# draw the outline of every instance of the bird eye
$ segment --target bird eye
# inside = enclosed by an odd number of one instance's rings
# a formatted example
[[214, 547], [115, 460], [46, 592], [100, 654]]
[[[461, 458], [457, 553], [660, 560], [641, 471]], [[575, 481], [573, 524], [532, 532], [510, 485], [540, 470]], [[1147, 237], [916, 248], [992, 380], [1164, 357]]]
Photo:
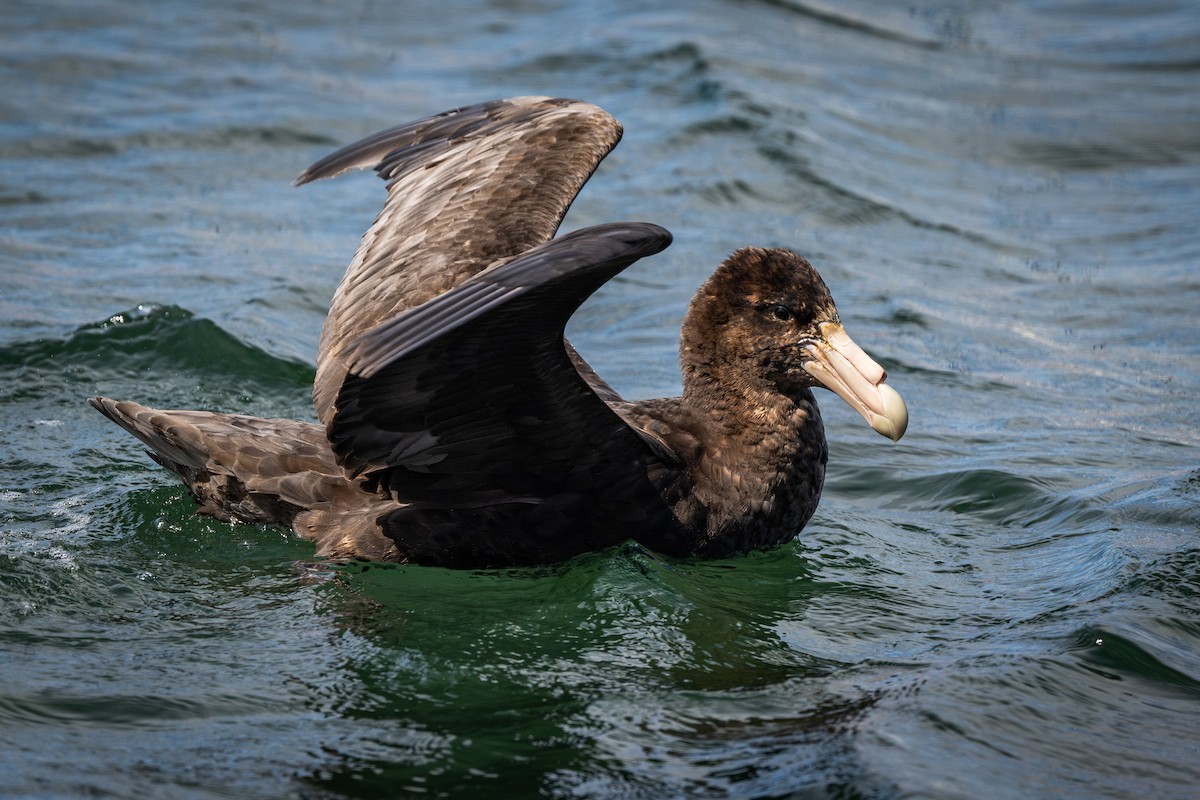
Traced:
[[768, 307], [768, 312], [773, 319], [782, 322], [787, 322], [792, 320], [794, 316], [791, 310], [785, 306], [780, 304], [775, 304]]

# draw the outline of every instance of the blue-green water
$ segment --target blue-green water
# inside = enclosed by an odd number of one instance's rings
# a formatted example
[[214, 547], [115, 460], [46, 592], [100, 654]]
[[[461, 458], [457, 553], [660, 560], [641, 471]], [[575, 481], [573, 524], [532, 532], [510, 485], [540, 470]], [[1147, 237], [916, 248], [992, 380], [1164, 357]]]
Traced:
[[[1193, 798], [1200, 783], [1200, 100], [1200, 6], [1189, 2], [835, 3], [745, 2], [241, 3], [15, 2], [0, 5], [0, 702], [0, 795], [39, 797], [486, 797]], [[913, 414], [908, 436], [891, 446], [832, 395], [822, 395], [832, 452], [823, 506], [794, 544], [724, 562], [671, 561], [630, 546], [545, 569], [491, 572], [312, 564], [312, 547], [279, 529], [227, 526], [194, 516], [184, 491], [83, 400], [94, 392], [156, 404], [307, 418], [316, 339], [330, 294], [384, 191], [369, 174], [293, 189], [289, 180], [325, 152], [381, 128], [468, 102], [518, 94], [574, 95], [602, 104], [626, 124], [626, 138], [586, 188], [565, 227], [622, 219], [656, 221], [677, 236], [669, 251], [638, 264], [583, 307], [570, 332], [579, 349], [628, 397], [676, 392], [677, 325], [693, 289], [730, 250], [745, 244], [792, 246], [824, 272], [850, 333], [886, 366]]]

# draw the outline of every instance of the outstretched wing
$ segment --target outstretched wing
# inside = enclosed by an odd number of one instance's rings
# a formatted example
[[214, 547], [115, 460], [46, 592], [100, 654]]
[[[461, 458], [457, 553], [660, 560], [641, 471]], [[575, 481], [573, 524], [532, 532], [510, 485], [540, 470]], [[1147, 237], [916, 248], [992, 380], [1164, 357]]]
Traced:
[[[676, 471], [661, 460], [654, 446], [606, 405], [578, 372], [564, 348], [563, 329], [572, 312], [598, 287], [639, 258], [662, 250], [671, 242], [668, 231], [650, 224], [618, 223], [585, 228], [536, 247], [511, 262], [479, 274], [446, 293], [371, 330], [346, 350], [350, 368], [336, 400], [336, 413], [326, 430], [338, 461], [352, 475], [364, 475], [396, 499], [413, 505], [404, 512], [409, 530], [462, 536], [463, 522], [487, 537], [486, 518], [495, 512], [507, 537], [532, 536], [544, 541], [536, 545], [509, 542], [506, 547], [548, 552], [548, 540], [577, 536], [594, 546], [604, 530], [628, 537], [627, 525], [669, 527], [672, 518], [660, 490]], [[519, 530], [523, 526], [540, 528], [534, 533]]]
[[369, 329], [450, 289], [488, 266], [516, 256], [552, 238], [571, 202], [601, 161], [619, 141], [622, 131], [618, 122], [600, 108], [576, 100], [524, 97], [473, 105], [380, 132], [316, 162], [296, 179], [298, 185], [353, 169], [371, 167], [389, 184], [385, 205], [364, 237], [333, 299], [320, 339], [314, 400], [319, 418], [328, 426], [334, 414], [333, 403], [347, 371], [347, 349]]

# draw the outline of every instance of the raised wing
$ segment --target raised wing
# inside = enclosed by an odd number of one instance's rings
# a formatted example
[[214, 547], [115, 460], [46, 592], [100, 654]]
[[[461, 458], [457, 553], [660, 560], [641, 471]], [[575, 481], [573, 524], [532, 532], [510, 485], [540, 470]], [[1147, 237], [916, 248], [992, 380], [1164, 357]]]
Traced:
[[[413, 505], [397, 514], [398, 536], [463, 539], [462, 563], [487, 562], [487, 536], [504, 536], [507, 555], [528, 552], [531, 562], [549, 552], [570, 554], [576, 545], [586, 550], [649, 528], [666, 531], [674, 522], [662, 489], [682, 479], [656, 453], [655, 448], [608, 407], [576, 370], [564, 347], [563, 330], [573, 311], [598, 287], [640, 257], [660, 251], [670, 243], [670, 233], [647, 223], [617, 223], [580, 230], [543, 244], [511, 262], [478, 275], [446, 293], [375, 328], [346, 350], [350, 369], [336, 400], [336, 415], [326, 430], [337, 459], [351, 475], [362, 475], [396, 499]], [[398, 539], [403, 553], [418, 545]]]
[[388, 184], [388, 197], [382, 210], [364, 237], [333, 299], [320, 339], [314, 400], [319, 418], [326, 426], [332, 422], [335, 398], [347, 371], [347, 349], [369, 329], [444, 292], [492, 264], [512, 258], [552, 238], [572, 201], [599, 163], [619, 141], [622, 131], [618, 122], [600, 108], [576, 100], [524, 97], [473, 105], [380, 132], [316, 162], [296, 179], [298, 184], [339, 174], [349, 169], [372, 167]]

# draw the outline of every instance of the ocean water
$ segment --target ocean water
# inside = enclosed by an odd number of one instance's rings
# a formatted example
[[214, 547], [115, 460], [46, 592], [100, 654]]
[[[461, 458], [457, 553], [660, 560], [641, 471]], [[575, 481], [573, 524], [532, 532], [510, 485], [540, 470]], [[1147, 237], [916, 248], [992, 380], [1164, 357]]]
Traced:
[[[0, 596], [0, 796], [182, 798], [523, 797], [652, 798], [1194, 798], [1200, 782], [1200, 6], [1187, 1], [801, 2], [797, 0], [406, 2], [7, 2], [0, 6]], [[462, 572], [405, 566], [317, 564], [311, 546], [278, 528], [227, 525], [197, 517], [183, 489], [83, 400], [95, 392], [160, 405], [309, 418], [315, 346], [328, 299], [384, 192], [368, 173], [293, 189], [289, 181], [319, 156], [375, 130], [463, 104], [513, 94], [574, 95], [603, 105], [625, 124], [626, 137], [585, 188], [563, 229], [626, 218], [660, 223], [676, 234], [673, 247], [636, 265], [583, 306], [568, 332], [593, 365], [629, 398], [677, 392], [677, 326], [695, 286], [739, 245], [791, 246], [825, 275], [850, 333], [886, 367], [913, 414], [907, 437], [891, 445], [830, 393], [821, 395], [832, 455], [822, 508], [792, 544], [721, 562], [666, 559], [631, 545], [539, 569]]]

